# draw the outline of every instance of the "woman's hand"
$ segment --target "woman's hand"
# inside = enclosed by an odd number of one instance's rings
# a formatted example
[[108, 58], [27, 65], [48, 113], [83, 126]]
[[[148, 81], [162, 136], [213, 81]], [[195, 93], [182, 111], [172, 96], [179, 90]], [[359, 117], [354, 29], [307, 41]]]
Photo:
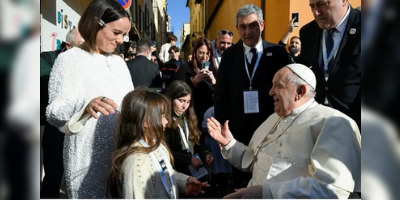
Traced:
[[191, 160], [191, 164], [193, 168], [197, 171], [198, 171], [201, 166], [203, 165], [202, 161], [197, 158], [198, 157], [193, 156]]
[[197, 73], [194, 77], [191, 77], [191, 82], [192, 80], [193, 85], [197, 87], [199, 83], [203, 81], [208, 75], [200, 72], [201, 73]]
[[87, 106], [86, 106], [84, 114], [89, 113], [96, 119], [98, 119], [97, 111], [104, 115], [107, 116], [110, 114], [114, 114], [115, 113], [115, 109], [119, 107], [118, 106], [112, 99], [102, 96], [101, 96], [91, 100]]
[[212, 85], [215, 85], [216, 83], [216, 79], [212, 72], [210, 72], [209, 76], [211, 80]]
[[212, 84], [213, 85], [217, 84], [216, 83], [216, 79], [215, 76], [214, 76], [212, 71], [208, 71], [208, 69], [206, 73], [204, 73], [208, 76], [205, 77], [207, 81], [208, 79]]

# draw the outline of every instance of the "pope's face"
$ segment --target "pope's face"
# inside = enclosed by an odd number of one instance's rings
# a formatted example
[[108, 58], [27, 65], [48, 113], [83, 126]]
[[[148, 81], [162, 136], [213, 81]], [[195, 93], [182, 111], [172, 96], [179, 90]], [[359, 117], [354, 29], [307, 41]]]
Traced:
[[275, 75], [273, 79], [273, 85], [269, 93], [269, 95], [273, 98], [274, 102], [274, 110], [280, 117], [284, 117], [290, 114], [295, 107], [295, 100], [297, 93], [295, 85], [289, 82], [288, 81], [288, 76], [292, 73], [290, 69], [286, 67], [281, 69], [275, 74]]

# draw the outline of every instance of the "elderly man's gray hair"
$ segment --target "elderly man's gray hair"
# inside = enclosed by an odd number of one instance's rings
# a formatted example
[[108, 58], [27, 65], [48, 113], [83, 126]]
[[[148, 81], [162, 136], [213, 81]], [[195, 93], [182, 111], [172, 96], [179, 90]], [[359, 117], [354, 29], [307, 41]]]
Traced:
[[259, 21], [261, 22], [265, 21], [263, 19], [263, 13], [261, 9], [257, 6], [252, 4], [247, 4], [239, 8], [239, 9], [236, 16], [236, 24], [238, 24], [238, 21], [239, 17], [245, 17], [251, 14], [256, 13]]
[[75, 40], [77, 36], [77, 33], [79, 33], [78, 28], [77, 30], [76, 28], [71, 30], [67, 33], [66, 38], [66, 42], [67, 42], [73, 46], [75, 46], [78, 44], [75, 44]]

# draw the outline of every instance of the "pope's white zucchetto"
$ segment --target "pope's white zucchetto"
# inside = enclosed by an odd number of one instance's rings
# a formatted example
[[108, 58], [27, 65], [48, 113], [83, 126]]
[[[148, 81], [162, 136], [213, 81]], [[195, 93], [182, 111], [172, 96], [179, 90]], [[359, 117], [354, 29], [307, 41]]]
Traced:
[[297, 75], [307, 83], [314, 89], [316, 89], [316, 79], [314, 74], [312, 70], [306, 66], [301, 64], [290, 64], [286, 66], [291, 70], [291, 71]]

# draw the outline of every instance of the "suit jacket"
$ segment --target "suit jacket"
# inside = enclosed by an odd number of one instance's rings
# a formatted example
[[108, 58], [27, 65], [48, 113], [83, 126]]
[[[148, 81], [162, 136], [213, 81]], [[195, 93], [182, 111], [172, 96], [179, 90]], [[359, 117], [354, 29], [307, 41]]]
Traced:
[[[323, 30], [318, 27], [317, 23], [313, 21], [305, 25], [300, 31], [300, 36], [302, 43], [302, 48], [300, 62], [312, 68], [317, 80], [316, 96], [315, 98], [319, 103], [323, 104], [326, 96], [330, 106], [339, 110], [354, 119], [360, 127], [361, 109], [361, 68], [360, 64], [361, 50], [361, 15], [360, 11], [350, 8], [351, 9], [345, 31], [337, 53], [332, 65], [328, 81], [325, 80], [323, 69], [320, 62], [322, 54], [321, 51], [321, 43]], [[350, 33], [350, 29], [357, 30], [354, 34]]]
[[127, 62], [128, 68], [129, 69], [134, 87], [142, 86], [153, 87], [161, 87], [161, 80], [159, 68], [156, 64], [147, 59], [145, 56], [139, 55], [134, 59]]
[[264, 41], [262, 42], [263, 48], [263, 53], [260, 59], [259, 65], [252, 80], [252, 88], [258, 90], [259, 99], [259, 113], [253, 114], [244, 114], [244, 108], [243, 91], [249, 89], [250, 82], [245, 69], [244, 49], [243, 42], [239, 41], [238, 43], [232, 46], [224, 52], [219, 68], [216, 86], [215, 99], [215, 117], [221, 124], [230, 119], [229, 127], [236, 139], [247, 145], [250, 140], [252, 135], [256, 129], [268, 116], [274, 112], [274, 107], [273, 100], [269, 95], [269, 91], [272, 86], [272, 80], [274, 75], [279, 69], [292, 62], [286, 51], [282, 46]]

